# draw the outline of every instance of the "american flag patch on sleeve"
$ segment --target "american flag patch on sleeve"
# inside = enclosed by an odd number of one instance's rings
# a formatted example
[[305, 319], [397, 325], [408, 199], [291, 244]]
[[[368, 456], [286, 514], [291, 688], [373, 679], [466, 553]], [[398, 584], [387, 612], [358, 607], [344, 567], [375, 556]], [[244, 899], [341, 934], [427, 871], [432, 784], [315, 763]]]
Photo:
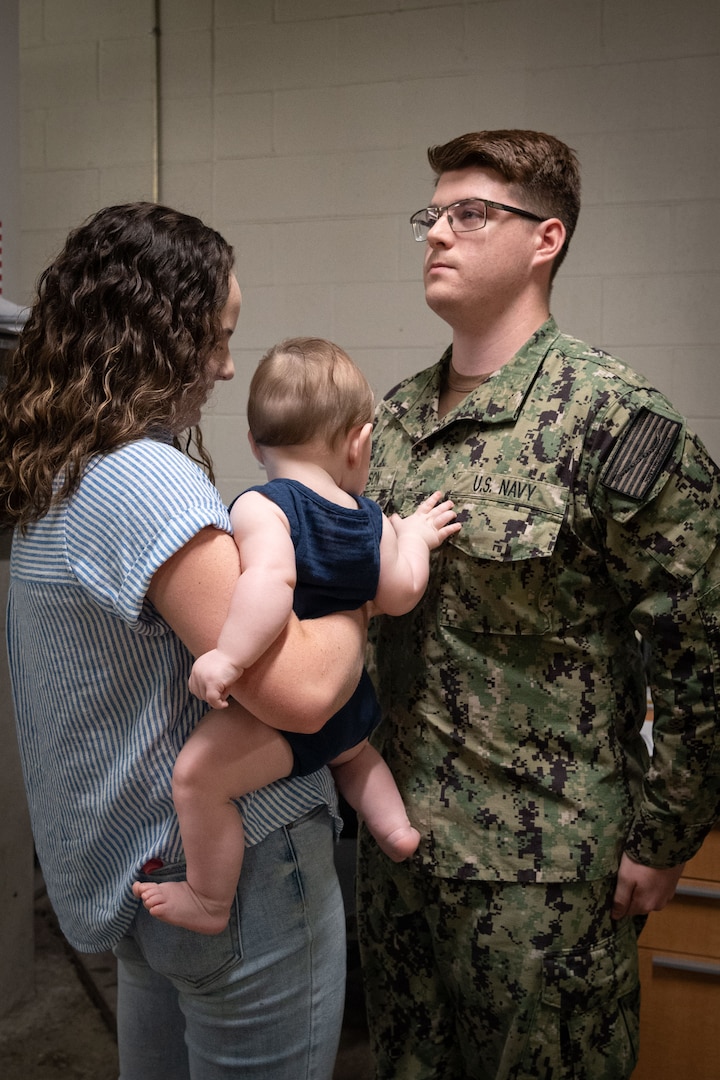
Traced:
[[679, 421], [657, 414], [644, 407], [630, 420], [615, 447], [601, 475], [601, 483], [607, 488], [634, 499], [642, 499], [653, 485], [674, 445], [682, 425]]

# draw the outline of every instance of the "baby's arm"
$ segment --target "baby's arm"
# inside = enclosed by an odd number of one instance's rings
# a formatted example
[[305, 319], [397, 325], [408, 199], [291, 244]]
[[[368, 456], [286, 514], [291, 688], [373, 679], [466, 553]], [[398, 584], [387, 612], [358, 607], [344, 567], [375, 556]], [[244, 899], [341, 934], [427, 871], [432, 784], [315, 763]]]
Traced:
[[400, 518], [397, 514], [384, 518], [380, 549], [380, 575], [375, 604], [381, 612], [391, 615], [404, 615], [417, 604], [427, 585], [429, 573], [429, 553], [436, 548], [447, 538], [460, 530], [461, 524], [455, 520], [456, 515], [451, 500], [443, 500], [442, 492], [435, 492], [419, 506], [415, 512], [406, 518]]
[[235, 539], [240, 555], [241, 573], [232, 596], [227, 616], [219, 636], [216, 648], [199, 657], [193, 667], [189, 683], [191, 692], [216, 708], [225, 707], [230, 686], [267, 650], [286, 624], [292, 610], [296, 573], [295, 553], [286, 517], [276, 504], [259, 493], [250, 491], [240, 496], [233, 505], [231, 517]]

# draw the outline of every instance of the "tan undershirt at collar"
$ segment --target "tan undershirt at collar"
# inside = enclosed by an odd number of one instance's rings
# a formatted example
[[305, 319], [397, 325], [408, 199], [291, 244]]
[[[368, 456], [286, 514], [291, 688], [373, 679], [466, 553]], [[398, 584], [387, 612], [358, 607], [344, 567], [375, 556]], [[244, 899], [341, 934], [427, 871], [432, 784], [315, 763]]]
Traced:
[[445, 415], [459, 404], [466, 396], [489, 378], [491, 373], [485, 373], [478, 375], [464, 375], [457, 372], [451, 362], [443, 386], [440, 391], [438, 412], [440, 417]]

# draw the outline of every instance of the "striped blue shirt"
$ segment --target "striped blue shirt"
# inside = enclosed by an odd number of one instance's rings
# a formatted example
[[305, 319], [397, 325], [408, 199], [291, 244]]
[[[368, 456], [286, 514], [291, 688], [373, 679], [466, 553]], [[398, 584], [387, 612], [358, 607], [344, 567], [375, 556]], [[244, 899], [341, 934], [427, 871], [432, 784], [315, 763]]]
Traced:
[[[112, 947], [128, 928], [138, 907], [130, 888], [140, 866], [155, 856], [170, 864], [183, 856], [171, 794], [171, 775], [177, 752], [208, 707], [187, 691], [192, 656], [145, 597], [154, 572], [206, 525], [231, 532], [228, 515], [215, 488], [193, 462], [166, 442], [143, 439], [90, 463], [77, 493], [13, 539], [8, 608], [8, 649], [21, 755], [35, 841], [48, 892], [66, 937], [80, 951], [102, 951]], [[307, 777], [281, 781], [240, 799], [247, 845], [323, 803], [336, 813], [336, 795], [329, 769]]]

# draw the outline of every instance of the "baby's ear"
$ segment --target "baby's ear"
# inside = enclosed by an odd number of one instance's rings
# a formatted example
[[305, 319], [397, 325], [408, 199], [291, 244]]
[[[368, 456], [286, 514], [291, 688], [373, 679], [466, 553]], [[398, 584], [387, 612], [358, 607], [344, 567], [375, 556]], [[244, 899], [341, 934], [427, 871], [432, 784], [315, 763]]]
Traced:
[[253, 454], [257, 461], [264, 466], [264, 462], [261, 448], [259, 447], [250, 431], [248, 431], [248, 440]]
[[356, 465], [361, 459], [366, 447], [371, 440], [373, 427], [372, 422], [368, 422], [363, 425], [355, 428], [350, 432], [349, 443], [349, 458], [352, 466]]

